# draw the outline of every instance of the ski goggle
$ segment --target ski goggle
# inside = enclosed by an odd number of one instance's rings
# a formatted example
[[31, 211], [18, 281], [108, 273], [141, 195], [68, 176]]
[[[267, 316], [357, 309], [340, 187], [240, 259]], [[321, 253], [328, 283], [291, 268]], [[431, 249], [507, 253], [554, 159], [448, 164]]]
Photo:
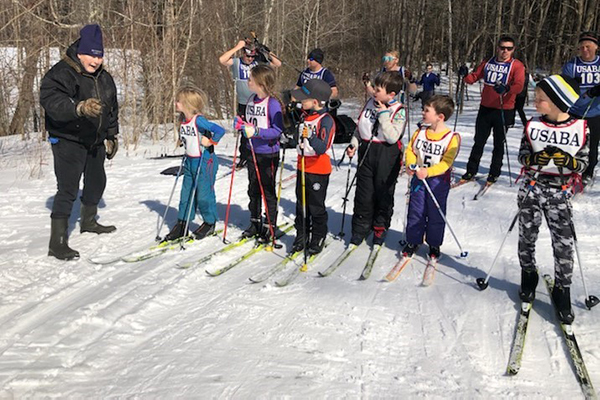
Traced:
[[390, 62], [394, 60], [395, 58], [396, 57], [388, 56], [383, 56], [382, 59], [383, 62]]

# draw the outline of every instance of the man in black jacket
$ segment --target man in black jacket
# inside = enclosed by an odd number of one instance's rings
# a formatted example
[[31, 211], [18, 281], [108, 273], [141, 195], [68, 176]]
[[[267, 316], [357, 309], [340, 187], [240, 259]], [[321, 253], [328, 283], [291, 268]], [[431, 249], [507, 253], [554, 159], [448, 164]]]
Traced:
[[68, 246], [68, 222], [74, 202], [79, 190], [79, 182], [83, 173], [84, 182], [81, 200], [81, 232], [108, 233], [115, 231], [115, 226], [103, 226], [96, 222], [97, 207], [106, 186], [106, 177], [104, 169], [104, 158], [112, 159], [118, 150], [118, 108], [116, 87], [112, 77], [102, 66], [104, 52], [100, 27], [94, 24], [83, 27], [80, 32], [80, 38], [69, 47], [64, 58], [52, 67], [42, 79], [40, 91], [40, 102], [45, 111], [45, 122], [52, 148], [58, 190], [54, 200], [51, 217], [51, 233], [48, 255], [65, 260], [79, 258], [79, 253]]

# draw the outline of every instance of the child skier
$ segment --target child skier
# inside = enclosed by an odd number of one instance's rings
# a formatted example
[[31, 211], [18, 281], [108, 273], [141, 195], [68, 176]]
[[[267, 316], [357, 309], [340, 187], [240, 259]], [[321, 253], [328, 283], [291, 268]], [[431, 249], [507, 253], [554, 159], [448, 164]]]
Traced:
[[[325, 202], [329, 178], [332, 170], [330, 158], [327, 152], [332, 145], [335, 133], [335, 122], [331, 116], [326, 110], [325, 105], [331, 96], [332, 90], [328, 83], [320, 79], [313, 79], [306, 82], [301, 88], [292, 91], [291, 95], [302, 103], [302, 109], [307, 113], [299, 126], [298, 163], [298, 174], [296, 188], [297, 197], [295, 226], [297, 233], [292, 249], [292, 253], [302, 251], [308, 243], [307, 254], [312, 255], [317, 254], [322, 251], [328, 230], [328, 216]], [[305, 173], [305, 181], [302, 183], [302, 169], [303, 165]]]
[[179, 139], [185, 148], [186, 156], [184, 167], [184, 175], [180, 198], [178, 221], [164, 240], [172, 241], [188, 235], [189, 222], [194, 219], [197, 208], [205, 222], [197, 229], [193, 233], [198, 240], [214, 233], [217, 216], [216, 199], [214, 189], [214, 184], [218, 166], [218, 159], [214, 153], [214, 148], [226, 131], [220, 126], [210, 122], [200, 114], [207, 103], [206, 93], [197, 88], [189, 86], [178, 89], [176, 96], [176, 110], [184, 115], [185, 121], [181, 123], [179, 130]]
[[348, 156], [353, 157], [358, 147], [359, 163], [357, 174], [357, 185], [354, 202], [354, 211], [352, 221], [352, 231], [351, 244], [358, 246], [373, 229], [373, 245], [382, 245], [391, 222], [393, 211], [394, 190], [401, 166], [402, 152], [401, 140], [406, 124], [404, 107], [394, 98], [403, 89], [403, 77], [396, 72], [383, 72], [376, 77], [374, 94], [366, 103], [359, 117], [356, 132], [347, 151]]
[[459, 134], [450, 130], [445, 123], [451, 116], [454, 110], [454, 103], [450, 97], [437, 95], [426, 101], [422, 112], [423, 126], [417, 130], [409, 142], [406, 153], [406, 165], [417, 165], [417, 171], [407, 169], [409, 175], [414, 175], [412, 179], [406, 230], [406, 237], [407, 243], [403, 250], [403, 256], [411, 257], [423, 241], [424, 235], [429, 247], [429, 254], [430, 258], [440, 259], [440, 247], [443, 241], [445, 226], [445, 222], [431, 197], [424, 186], [419, 180], [426, 180], [438, 202], [442, 212], [446, 214], [446, 205], [450, 187], [451, 169], [460, 146], [460, 138]]
[[[249, 237], [260, 236], [261, 240], [267, 243], [271, 241], [276, 228], [277, 213], [276, 178], [276, 173], [279, 164], [280, 136], [284, 129], [281, 103], [274, 94], [275, 78], [275, 71], [268, 65], [258, 65], [251, 70], [248, 87], [254, 94], [246, 107], [245, 120], [237, 123], [245, 136], [249, 139], [248, 148], [251, 154], [247, 165], [248, 171], [248, 189], [250, 217], [250, 226], [242, 233], [242, 237]], [[263, 226], [261, 215], [261, 195], [264, 196], [267, 209], [265, 210], [267, 226]]]
[[[586, 121], [573, 118], [567, 113], [579, 97], [579, 85], [574, 79], [563, 75], [552, 75], [539, 83], [535, 90], [535, 108], [542, 116], [532, 118], [525, 127], [519, 154], [519, 162], [525, 167], [525, 177], [519, 191], [518, 197], [519, 207], [519, 237], [518, 252], [520, 264], [522, 268], [520, 298], [525, 302], [533, 302], [538, 279], [535, 256], [535, 246], [543, 214], [546, 219], [551, 236], [554, 257], [555, 283], [552, 296], [562, 323], [570, 324], [574, 319], [570, 298], [570, 289], [574, 259], [573, 255], [574, 243], [572, 227], [572, 214], [564, 185], [587, 169], [589, 150], [589, 130]], [[530, 181], [535, 181], [535, 185], [530, 186]]]

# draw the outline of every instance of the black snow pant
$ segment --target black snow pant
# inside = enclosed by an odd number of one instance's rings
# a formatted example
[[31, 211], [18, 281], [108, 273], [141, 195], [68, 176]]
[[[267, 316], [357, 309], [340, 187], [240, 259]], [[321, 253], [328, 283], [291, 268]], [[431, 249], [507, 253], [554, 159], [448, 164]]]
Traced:
[[505, 134], [505, 126], [503, 126], [503, 119], [505, 125], [508, 126], [514, 123], [514, 118], [515, 110], [504, 110], [496, 109], [480, 106], [476, 121], [476, 130], [474, 138], [474, 144], [470, 154], [467, 166], [467, 172], [475, 175], [478, 171], [485, 144], [493, 130], [493, 148], [492, 159], [488, 175], [496, 177], [500, 176], [503, 162]]
[[352, 222], [352, 243], [361, 243], [374, 227], [382, 227], [387, 230], [390, 226], [393, 213], [395, 187], [401, 166], [402, 154], [400, 142], [392, 144], [372, 142], [370, 146], [368, 141], [361, 141], [358, 151], [359, 164], [364, 160], [357, 172], [356, 189]]
[[96, 206], [100, 201], [106, 186], [106, 176], [104, 168], [105, 154], [105, 144], [90, 149], [81, 144], [61, 138], [51, 138], [55, 175], [57, 179], [57, 192], [54, 198], [51, 219], [68, 219], [71, 214], [73, 204], [79, 192], [79, 183], [83, 174], [83, 190], [81, 198], [82, 204], [89, 206]]
[[[271, 154], [256, 154], [257, 162], [264, 193], [266, 200], [268, 211], [268, 218], [265, 218], [265, 222], [271, 222], [271, 224], [275, 224], [277, 217], [276, 175], [279, 163], [279, 151]], [[262, 204], [261, 189], [252, 156], [249, 157], [247, 166], [248, 170], [248, 179], [249, 183], [248, 190], [248, 195], [250, 200], [248, 205], [252, 219], [259, 219], [261, 216]]]
[[517, 95], [515, 101], [515, 109], [518, 113], [523, 127], [525, 127], [527, 122], [527, 118], [524, 109], [525, 102], [527, 98], [527, 96], [523, 96]]
[[598, 147], [600, 140], [600, 116], [595, 116], [597, 117], [587, 118], [588, 125], [590, 132], [590, 143], [589, 162], [588, 166], [586, 170], [583, 174], [584, 178], [586, 176], [594, 177], [594, 169], [598, 162]]
[[[326, 237], [328, 230], [328, 215], [325, 203], [330, 174], [323, 175], [319, 174], [305, 173], [305, 180], [306, 202], [306, 225], [308, 234], [306, 235], [307, 241], [320, 239]], [[301, 171], [298, 171], [296, 186], [296, 195], [297, 199], [296, 206], [296, 211], [295, 226], [298, 236], [304, 234], [304, 220], [302, 198], [302, 182]]]

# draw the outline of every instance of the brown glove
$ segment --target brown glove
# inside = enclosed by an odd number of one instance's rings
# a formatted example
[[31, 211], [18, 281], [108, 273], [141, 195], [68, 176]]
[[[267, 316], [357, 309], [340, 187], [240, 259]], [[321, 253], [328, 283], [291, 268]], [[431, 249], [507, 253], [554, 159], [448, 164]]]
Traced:
[[110, 160], [115, 156], [118, 150], [118, 141], [117, 137], [111, 137], [106, 139], [105, 145], [106, 149], [106, 157], [109, 161]]
[[102, 109], [102, 104], [99, 99], [94, 98], [90, 98], [85, 100], [78, 103], [76, 109], [77, 115], [80, 116], [91, 117], [95, 118], [101, 115]]

